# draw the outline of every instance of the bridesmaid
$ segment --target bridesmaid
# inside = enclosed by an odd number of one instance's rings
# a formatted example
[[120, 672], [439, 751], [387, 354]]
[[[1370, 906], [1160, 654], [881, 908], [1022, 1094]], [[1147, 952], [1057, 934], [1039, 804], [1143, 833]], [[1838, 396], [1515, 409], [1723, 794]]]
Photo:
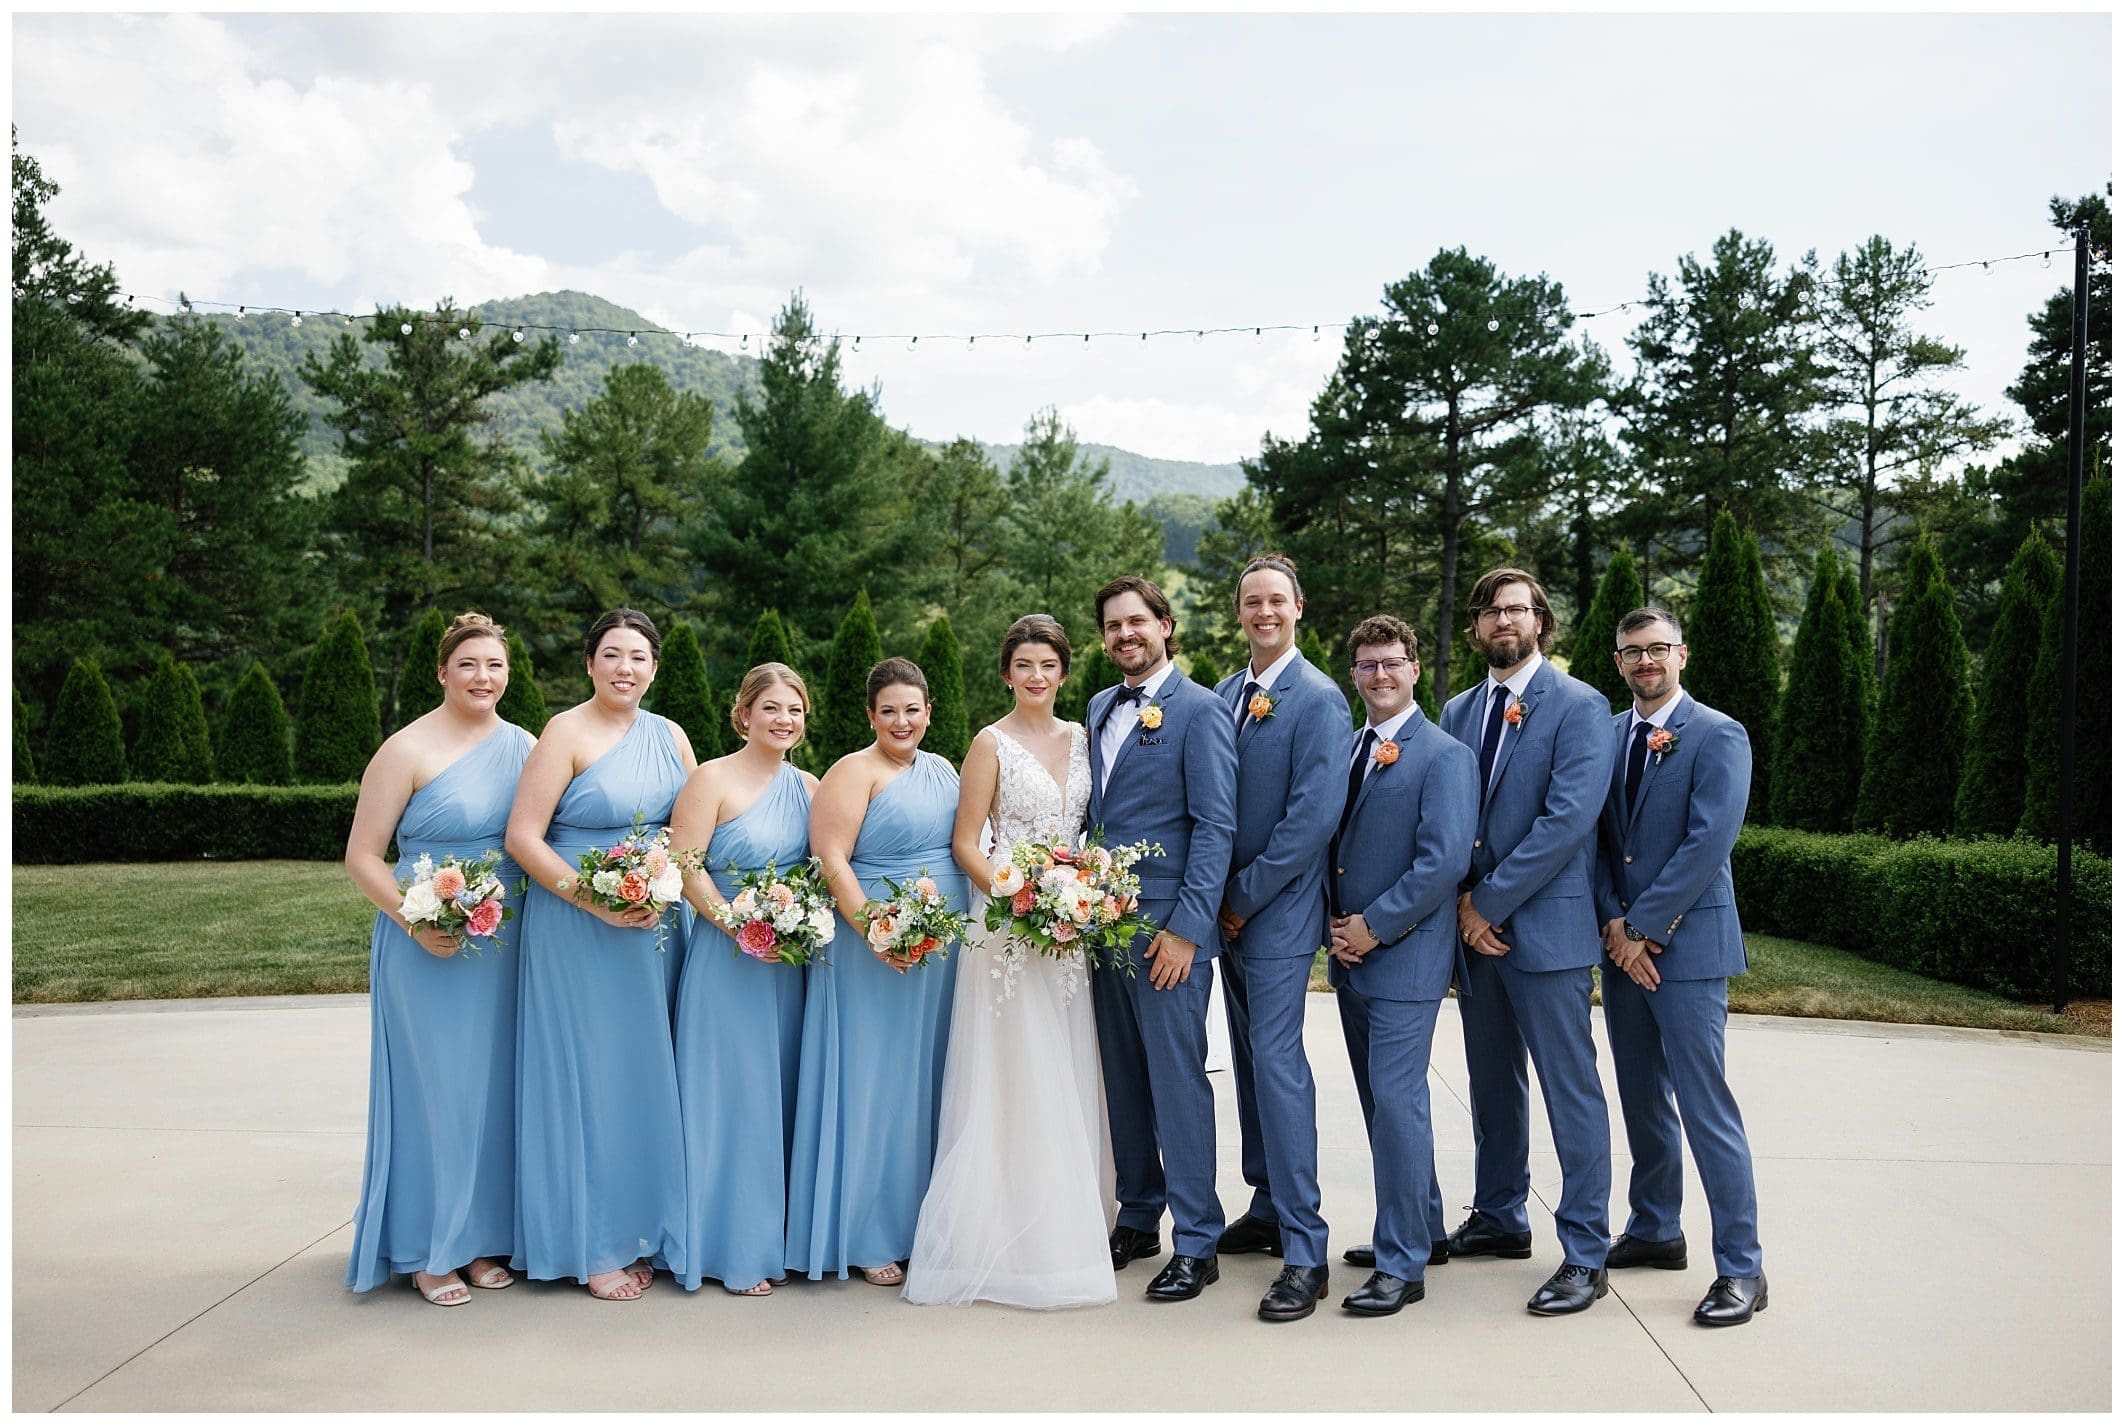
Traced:
[[[501, 1289], [516, 1280], [500, 1263], [512, 1246], [515, 1212], [514, 1146], [517, 973], [513, 924], [504, 924], [470, 956], [459, 956], [459, 936], [429, 926], [413, 930], [400, 915], [400, 882], [421, 854], [470, 861], [501, 848], [508, 809], [533, 738], [496, 712], [510, 675], [504, 633], [481, 614], [467, 612], [453, 621], [441, 642], [436, 672], [445, 700], [385, 740], [364, 772], [344, 864], [357, 885], [377, 907], [370, 966], [372, 1051], [366, 1162], [346, 1285], [364, 1292], [403, 1272], [430, 1303], [452, 1307], [470, 1301], [470, 1286]], [[506, 858], [497, 872], [515, 904], [523, 873]], [[385, 855], [394, 839], [400, 852], [395, 868]]]
[[663, 953], [655, 949], [656, 914], [645, 906], [618, 913], [578, 900], [581, 853], [616, 842], [639, 813], [652, 836], [665, 822], [696, 759], [681, 727], [639, 706], [656, 673], [661, 636], [645, 614], [623, 607], [601, 616], [584, 639], [592, 697], [552, 719], [529, 756], [508, 822], [507, 845], [536, 885], [523, 909], [518, 1065], [518, 1212], [513, 1267], [537, 1279], [576, 1279], [601, 1300], [634, 1300], [651, 1283], [655, 1264], [680, 1270], [684, 1196], [678, 1091], [669, 1025], [669, 957], [681, 953], [676, 926]]
[[809, 857], [808, 820], [816, 779], [785, 760], [804, 737], [809, 699], [803, 679], [785, 664], [768, 662], [751, 669], [740, 683], [731, 717], [744, 747], [698, 768], [681, 791], [671, 819], [673, 850], [698, 849], [724, 886], [702, 873], [687, 876], [689, 939], [674, 1030], [685, 1146], [686, 1192], [685, 1270], [676, 1279], [690, 1291], [712, 1278], [735, 1296], [765, 1296], [782, 1277], [788, 1157], [794, 1125], [804, 998], [804, 970], [742, 955], [720, 922], [738, 875], [773, 865], [786, 872]]
[[888, 876], [902, 883], [927, 872], [957, 909], [966, 910], [967, 882], [952, 860], [951, 838], [959, 778], [945, 759], [918, 749], [932, 716], [926, 679], [915, 663], [891, 657], [872, 668], [867, 685], [868, 716], [877, 740], [836, 762], [822, 781], [811, 811], [811, 850], [820, 858], [842, 917], [826, 966], [808, 971], [788, 1217], [786, 1265], [815, 1279], [858, 1271], [873, 1285], [900, 1284], [932, 1164], [954, 975], [950, 964], [926, 964], [918, 969], [869, 949], [863, 905]]

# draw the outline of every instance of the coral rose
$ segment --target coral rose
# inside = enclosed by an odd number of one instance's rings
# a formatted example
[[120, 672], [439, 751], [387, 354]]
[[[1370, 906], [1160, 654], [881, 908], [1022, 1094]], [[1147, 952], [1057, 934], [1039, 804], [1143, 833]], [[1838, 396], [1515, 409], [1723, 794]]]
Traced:
[[1030, 913], [1036, 903], [1037, 897], [1036, 889], [1031, 886], [1024, 886], [1012, 897], [1011, 904], [1013, 914], [1021, 916]]
[[940, 941], [934, 936], [925, 936], [907, 952], [909, 960], [919, 960], [938, 948]]
[[493, 934], [502, 921], [502, 907], [499, 900], [491, 898], [477, 904], [468, 915], [466, 926], [467, 933], [475, 937], [485, 937]]
[[775, 959], [778, 940], [772, 927], [765, 920], [753, 920], [742, 926], [736, 938], [738, 946], [747, 954], [761, 960]]
[[1380, 742], [1373, 754], [1374, 760], [1382, 767], [1392, 766], [1399, 759], [1401, 750], [1397, 742], [1390, 740]]
[[643, 904], [648, 900], [650, 892], [649, 880], [638, 871], [629, 871], [622, 876], [617, 888], [617, 892], [621, 899], [635, 905]]

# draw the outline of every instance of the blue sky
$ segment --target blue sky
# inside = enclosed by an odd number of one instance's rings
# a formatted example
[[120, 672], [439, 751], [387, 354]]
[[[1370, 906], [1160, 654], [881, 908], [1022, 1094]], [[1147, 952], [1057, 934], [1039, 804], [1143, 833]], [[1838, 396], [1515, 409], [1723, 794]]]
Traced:
[[[799, 286], [825, 326], [845, 331], [1002, 332], [1332, 322], [1375, 308], [1382, 285], [1463, 243], [1513, 273], [1547, 272], [1582, 311], [1643, 296], [1646, 277], [1733, 227], [1826, 260], [1877, 231], [1941, 264], [2053, 245], [2046, 199], [2098, 190], [2110, 175], [2110, 17], [2087, 15], [1148, 15], [1125, 17], [183, 15], [16, 15], [13, 117], [24, 145], [65, 188], [52, 213], [62, 232], [141, 292], [305, 307], [485, 300], [565, 287], [593, 291], [676, 328], [758, 330]], [[1173, 458], [1230, 460], [1254, 451], [1264, 430], [1293, 436], [1337, 352], [1333, 333], [941, 348], [867, 341], [847, 362], [853, 378], [881, 383], [888, 417], [924, 436], [1013, 440], [1035, 408], [1055, 403], [1084, 437]], [[2024, 355], [2027, 315], [2071, 270], [2063, 253], [2046, 272], [2032, 262], [1942, 276], [1924, 328], [1969, 349], [1958, 389], [1996, 410]], [[1626, 370], [1627, 313], [1584, 324]]]

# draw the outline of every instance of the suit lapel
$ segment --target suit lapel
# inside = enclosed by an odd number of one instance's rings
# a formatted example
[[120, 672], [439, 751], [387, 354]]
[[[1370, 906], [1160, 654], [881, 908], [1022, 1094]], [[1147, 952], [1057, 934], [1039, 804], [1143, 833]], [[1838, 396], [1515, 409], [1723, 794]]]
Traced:
[[[1112, 771], [1109, 775], [1109, 780], [1115, 775], [1131, 750], [1135, 747], [1143, 731], [1140, 724], [1141, 710], [1152, 702], [1162, 702], [1162, 695], [1151, 695], [1138, 704], [1131, 716], [1137, 725], [1123, 742], [1116, 754]], [[1170, 684], [1171, 680], [1162, 669], [1154, 681], [1161, 687]], [[1113, 695], [1118, 700], [1118, 688]]]
[[1525, 739], [1527, 723], [1536, 715], [1539, 700], [1553, 676], [1552, 671], [1544, 658], [1527, 687], [1526, 693], [1518, 700], [1522, 707], [1521, 723], [1500, 733], [1502, 745], [1498, 749], [1496, 766], [1489, 788], [1485, 789], [1486, 802], [1491, 790], [1502, 783], [1517, 747]]
[[1103, 733], [1106, 711], [1111, 708], [1118, 697], [1118, 689], [1107, 689], [1095, 694], [1086, 711], [1090, 725], [1090, 759], [1092, 778], [1091, 797], [1087, 813], [1095, 826], [1098, 822], [1103, 803], [1103, 787], [1105, 780], [1103, 761]]
[[[1406, 757], [1412, 731], [1420, 727], [1424, 720], [1421, 709], [1412, 711], [1393, 741], [1402, 748], [1402, 756], [1393, 764], [1378, 767], [1367, 774], [1361, 783], [1356, 801], [1352, 805], [1348, 821], [1353, 824], [1373, 789], [1383, 778], [1395, 774], [1395, 770]], [[1375, 744], [1374, 753], [1376, 757], [1377, 746], [1384, 744]]]
[[[1633, 826], [1655, 779], [1663, 766], [1664, 758], [1651, 756], [1648, 752], [1647, 762], [1640, 784], [1637, 797], [1629, 809], [1628, 824]], [[1665, 727], [1678, 738], [1690, 711], [1692, 700], [1685, 693], [1668, 718]]]
[[1618, 827], [1627, 825], [1629, 810], [1626, 799], [1628, 750], [1634, 714], [1625, 712], [1616, 719], [1615, 736], [1615, 751], [1608, 808]]

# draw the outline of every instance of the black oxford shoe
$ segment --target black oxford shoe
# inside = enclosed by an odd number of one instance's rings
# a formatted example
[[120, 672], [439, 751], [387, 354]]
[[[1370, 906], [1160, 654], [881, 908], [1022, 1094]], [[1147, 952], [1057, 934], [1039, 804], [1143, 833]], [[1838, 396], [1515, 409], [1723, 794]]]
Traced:
[[[1372, 1245], [1365, 1243], [1345, 1249], [1342, 1255], [1344, 1260], [1353, 1265], [1368, 1268], [1376, 1268], [1376, 1254]], [[1433, 1242], [1427, 1265], [1436, 1266], [1445, 1264], [1450, 1258], [1448, 1243], [1444, 1239]]]
[[1532, 1257], [1532, 1232], [1510, 1232], [1492, 1223], [1479, 1212], [1471, 1212], [1465, 1222], [1445, 1239], [1450, 1257], [1489, 1255], [1510, 1259], [1527, 1259]]
[[1169, 1301], [1189, 1300], [1199, 1296], [1206, 1287], [1219, 1279], [1219, 1269], [1215, 1256], [1191, 1257], [1176, 1252], [1146, 1289], [1146, 1295], [1154, 1300]]
[[1362, 1287], [1344, 1298], [1341, 1304], [1344, 1310], [1360, 1315], [1383, 1316], [1396, 1314], [1405, 1304], [1424, 1299], [1425, 1289], [1423, 1281], [1406, 1281], [1375, 1270]]
[[1668, 1241], [1655, 1242], [1621, 1233], [1610, 1240], [1605, 1263], [1609, 1269], [1649, 1267], [1665, 1270], [1684, 1270], [1687, 1265], [1686, 1238], [1680, 1235]]
[[1766, 1279], [1762, 1277], [1736, 1277], [1722, 1275], [1716, 1278], [1711, 1288], [1695, 1310], [1694, 1319], [1697, 1324], [1714, 1327], [1744, 1325], [1757, 1313], [1767, 1309], [1768, 1300]]
[[1110, 1235], [1109, 1244], [1112, 1263], [1115, 1270], [1124, 1269], [1134, 1260], [1157, 1255], [1161, 1246], [1158, 1234], [1118, 1225]]
[[1306, 1267], [1286, 1265], [1261, 1301], [1257, 1313], [1261, 1319], [1271, 1321], [1290, 1321], [1304, 1318], [1312, 1314], [1318, 1301], [1325, 1298], [1328, 1292], [1329, 1270], [1326, 1266]]
[[1527, 1308], [1531, 1313], [1549, 1316], [1572, 1314], [1586, 1310], [1598, 1299], [1608, 1294], [1609, 1287], [1606, 1268], [1591, 1268], [1566, 1264], [1559, 1268], [1537, 1293], [1529, 1300]]
[[1282, 1254], [1279, 1225], [1248, 1214], [1227, 1227], [1219, 1237], [1216, 1247], [1217, 1254], [1240, 1254], [1255, 1251], [1262, 1251], [1279, 1258]]

